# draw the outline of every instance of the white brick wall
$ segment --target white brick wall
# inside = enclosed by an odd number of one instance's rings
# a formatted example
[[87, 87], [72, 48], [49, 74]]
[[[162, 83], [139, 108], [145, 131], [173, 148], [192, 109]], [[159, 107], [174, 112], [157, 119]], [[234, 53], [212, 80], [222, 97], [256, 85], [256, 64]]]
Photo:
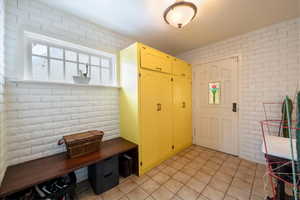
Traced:
[[298, 18], [268, 27], [223, 41], [181, 54], [180, 56], [194, 65], [215, 59], [237, 54], [241, 56], [241, 60], [239, 72], [239, 125], [240, 147], [240, 156], [247, 159], [255, 161], [263, 162], [264, 160], [261, 150], [261, 131], [258, 122], [264, 118], [262, 107], [262, 102], [281, 102], [286, 95], [294, 96], [300, 79], [299, 48], [299, 41], [300, 32], [299, 30], [300, 18]]
[[[5, 89], [6, 99], [7, 154], [7, 163], [10, 165], [57, 153], [63, 151], [63, 148], [57, 146], [57, 142], [63, 135], [93, 129], [100, 129], [105, 131], [105, 139], [115, 137], [119, 135], [119, 89], [115, 88], [93, 87], [82, 87], [66, 85], [50, 84], [38, 84], [20, 83], [8, 82]], [[6, 56], [5, 60], [6, 66], [6, 77], [12, 79], [16, 79], [16, 71], [23, 67], [17, 65], [18, 53], [24, 30], [35, 32], [59, 39], [108, 52], [115, 53], [132, 43], [132, 40], [123, 36], [102, 28], [94, 24], [45, 5], [35, 0], [6, 0], [6, 14], [5, 23], [6, 31], [5, 38]], [[86, 178], [86, 169], [81, 170], [80, 179]]]
[[0, 0], [0, 183], [1, 183], [6, 167], [5, 157], [6, 151], [5, 146], [5, 134], [3, 122], [4, 97], [4, 10], [5, 6], [4, 4], [4, 0]]

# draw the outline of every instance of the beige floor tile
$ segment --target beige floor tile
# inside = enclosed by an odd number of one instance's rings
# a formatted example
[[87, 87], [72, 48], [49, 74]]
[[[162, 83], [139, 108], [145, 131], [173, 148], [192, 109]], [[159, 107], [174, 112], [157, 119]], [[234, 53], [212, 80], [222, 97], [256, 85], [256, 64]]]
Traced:
[[160, 187], [160, 185], [156, 182], [151, 179], [148, 180], [144, 183], [141, 185], [140, 186], [141, 188], [149, 194], [153, 193], [154, 191]]
[[188, 175], [180, 171], [179, 171], [173, 176], [173, 180], [174, 179], [180, 182], [185, 184], [185, 183], [189, 182], [188, 181], [191, 177]]
[[228, 191], [227, 194], [239, 200], [249, 200], [250, 195], [251, 194], [246, 192], [242, 190], [241, 190], [238, 188], [231, 186]]
[[203, 167], [199, 170], [201, 171], [212, 176], [213, 175], [218, 171], [214, 169], [209, 167], [203, 166], [205, 167]]
[[235, 177], [232, 183], [232, 186], [240, 189], [241, 190], [245, 191], [246, 192], [250, 192], [251, 190], [252, 185], [247, 182], [245, 182], [245, 181], [241, 179], [236, 177], [236, 179]]
[[185, 165], [190, 162], [190, 160], [184, 157], [182, 157], [176, 160], [176, 161], [184, 165]]
[[223, 192], [217, 190], [209, 186], [207, 186], [202, 193], [202, 195], [206, 197], [210, 200], [222, 200], [224, 197], [225, 196]]
[[117, 187], [114, 188], [106, 192], [101, 195], [103, 199], [104, 200], [117, 200], [121, 198], [123, 195], [124, 197], [124, 193], [120, 191]]
[[154, 176], [153, 175], [152, 179], [160, 184], [162, 184], [168, 181], [168, 179], [169, 179], [171, 178], [167, 175], [163, 173], [160, 172], [158, 173]]
[[155, 200], [153, 197], [149, 196], [144, 200]]
[[167, 165], [163, 163], [161, 163], [158, 167], [157, 165], [157, 169], [160, 170], [165, 169], [163, 168], [167, 167]]
[[[224, 199], [225, 200], [237, 200], [237, 199], [229, 195], [226, 195]], [[262, 200], [263, 200], [263, 199], [262, 198]]]
[[200, 193], [199, 193], [192, 189], [186, 186], [184, 186], [178, 191], [177, 195], [182, 199], [187, 200], [196, 200]]
[[129, 200], [142, 200], [146, 199], [149, 195], [144, 191], [140, 188], [139, 187], [135, 189], [130, 192], [125, 196], [127, 196]]
[[170, 199], [173, 200], [183, 200], [180, 198], [176, 195], [175, 195]]
[[120, 184], [119, 185], [118, 187], [121, 192], [126, 193], [130, 192], [131, 191], [137, 187], [138, 186], [135, 182], [131, 180], [128, 180]]
[[222, 173], [226, 174], [230, 176], [234, 176], [237, 170], [229, 167], [227, 167], [223, 165], [219, 170], [219, 172], [224, 172]]
[[224, 193], [226, 192], [230, 184], [231, 183], [227, 183], [214, 177], [209, 184], [209, 186]]
[[174, 193], [176, 193], [183, 185], [182, 183], [172, 178], [173, 179], [169, 179], [164, 185], [167, 189]]
[[173, 176], [178, 170], [168, 166], [162, 170], [160, 171], [169, 176]]
[[151, 196], [155, 199], [158, 200], [170, 200], [174, 195], [173, 193], [168, 190], [168, 189], [163, 186], [161, 187], [154, 192], [153, 192]]
[[216, 171], [217, 170], [219, 169], [221, 165], [214, 162], [210, 160], [203, 166], [209, 168], [210, 168]]
[[195, 178], [191, 178], [187, 183], [186, 186], [187, 186], [200, 193], [202, 192], [206, 185], [206, 184], [202, 182]]
[[174, 167], [172, 168], [179, 170], [184, 167], [184, 164], [180, 163], [175, 161], [176, 162], [171, 163], [170, 167]]
[[186, 166], [180, 170], [182, 172], [186, 174], [187, 175], [192, 177], [193, 176], [197, 173], [197, 170], [188, 166]]
[[237, 177], [243, 180], [244, 181], [249, 183], [250, 185], [254, 180], [254, 176], [241, 172], [237, 172], [235, 176], [236, 177]]
[[[120, 185], [100, 195], [95, 195], [87, 181], [79, 184], [77, 189], [78, 197], [84, 200], [176, 200], [253, 200], [263, 199], [265, 195], [272, 196], [272, 190], [268, 178], [263, 179], [266, 169], [264, 165], [255, 163], [233, 156], [201, 147], [194, 145], [184, 150], [143, 175], [139, 177], [134, 175], [126, 178], [120, 178]], [[267, 184], [265, 192], [265, 183]]]
[[224, 171], [219, 170], [221, 171], [219, 171], [215, 174], [214, 178], [216, 178], [223, 181], [223, 182], [230, 183], [231, 183], [233, 178], [231, 178], [233, 177], [224, 173], [222, 172]]
[[211, 179], [213, 177], [209, 175], [199, 171], [200, 172], [196, 172], [198, 173], [193, 177], [195, 178], [202, 182], [207, 184]]
[[159, 173], [159, 170], [156, 168], [154, 168], [152, 169], [146, 173], [147, 176], [152, 177], [158, 173]]
[[142, 175], [140, 176], [132, 176], [131, 179], [132, 180], [139, 185], [140, 185], [147, 181], [148, 179], [149, 181], [149, 177], [146, 175]]

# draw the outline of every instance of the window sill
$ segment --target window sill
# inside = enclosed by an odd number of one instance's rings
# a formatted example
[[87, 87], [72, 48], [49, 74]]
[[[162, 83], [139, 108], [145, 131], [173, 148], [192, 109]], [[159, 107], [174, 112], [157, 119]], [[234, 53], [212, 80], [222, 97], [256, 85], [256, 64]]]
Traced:
[[83, 87], [97, 87], [114, 88], [121, 88], [121, 87], [117, 85], [113, 85], [97, 84], [78, 84], [74, 83], [60, 82], [41, 81], [29, 80], [8, 80], [8, 82], [17, 83], [24, 83], [41, 84], [45, 84], [62, 85], [68, 86]]

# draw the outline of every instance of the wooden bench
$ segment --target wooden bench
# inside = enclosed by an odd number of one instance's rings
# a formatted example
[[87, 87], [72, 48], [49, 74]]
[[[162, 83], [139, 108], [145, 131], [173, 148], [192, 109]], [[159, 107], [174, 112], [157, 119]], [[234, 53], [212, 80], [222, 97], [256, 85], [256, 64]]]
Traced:
[[137, 145], [122, 138], [116, 138], [106, 141], [102, 142], [100, 151], [92, 153], [88, 155], [72, 159], [68, 159], [66, 153], [62, 153], [30, 161], [16, 165], [8, 167], [3, 180], [0, 190], [0, 198], [7, 196], [14, 193], [44, 182], [52, 179], [58, 177], [62, 176], [76, 170], [90, 165], [116, 155], [121, 154], [128, 151], [133, 158], [134, 162], [134, 172], [137, 173], [138, 167]]

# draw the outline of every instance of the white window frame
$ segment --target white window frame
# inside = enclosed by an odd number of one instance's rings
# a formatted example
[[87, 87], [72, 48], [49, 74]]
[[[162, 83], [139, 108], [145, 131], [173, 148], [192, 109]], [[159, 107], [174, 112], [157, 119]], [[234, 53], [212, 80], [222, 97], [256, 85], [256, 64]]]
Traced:
[[[25, 81], [35, 81], [32, 76], [32, 56], [36, 56], [32, 54], [32, 43], [36, 43], [46, 45], [48, 46], [48, 56], [37, 56], [42, 57], [48, 59], [48, 70], [50, 68], [49, 64], [50, 58], [49, 51], [49, 46], [51, 47], [63, 49], [63, 59], [57, 58], [51, 58], [51, 59], [63, 61], [64, 73], [63, 71], [64, 80], [58, 82], [67, 83], [71, 83], [65, 80], [66, 67], [65, 64], [66, 63], [65, 56], [65, 50], [73, 51], [73, 52], [77, 53], [77, 62], [72, 62], [77, 64], [77, 68], [78, 70], [80, 65], [78, 57], [79, 53], [84, 54], [89, 56], [89, 75], [91, 75], [91, 69], [93, 65], [91, 63], [91, 56], [100, 57], [99, 69], [100, 73], [99, 75], [101, 80], [101, 70], [102, 66], [101, 65], [102, 59], [109, 59], [109, 64], [111, 68], [110, 72], [111, 82], [109, 83], [104, 83], [99, 80], [99, 83], [92, 85], [99, 85], [118, 86], [116, 61], [117, 57], [115, 54], [105, 52], [69, 42], [53, 38], [43, 35], [26, 31], [24, 31], [24, 42], [25, 46], [24, 51], [25, 49], [24, 60], [25, 62], [24, 75], [23, 77]], [[50, 72], [48, 71], [48, 80], [44, 82], [57, 82], [49, 80]]]

